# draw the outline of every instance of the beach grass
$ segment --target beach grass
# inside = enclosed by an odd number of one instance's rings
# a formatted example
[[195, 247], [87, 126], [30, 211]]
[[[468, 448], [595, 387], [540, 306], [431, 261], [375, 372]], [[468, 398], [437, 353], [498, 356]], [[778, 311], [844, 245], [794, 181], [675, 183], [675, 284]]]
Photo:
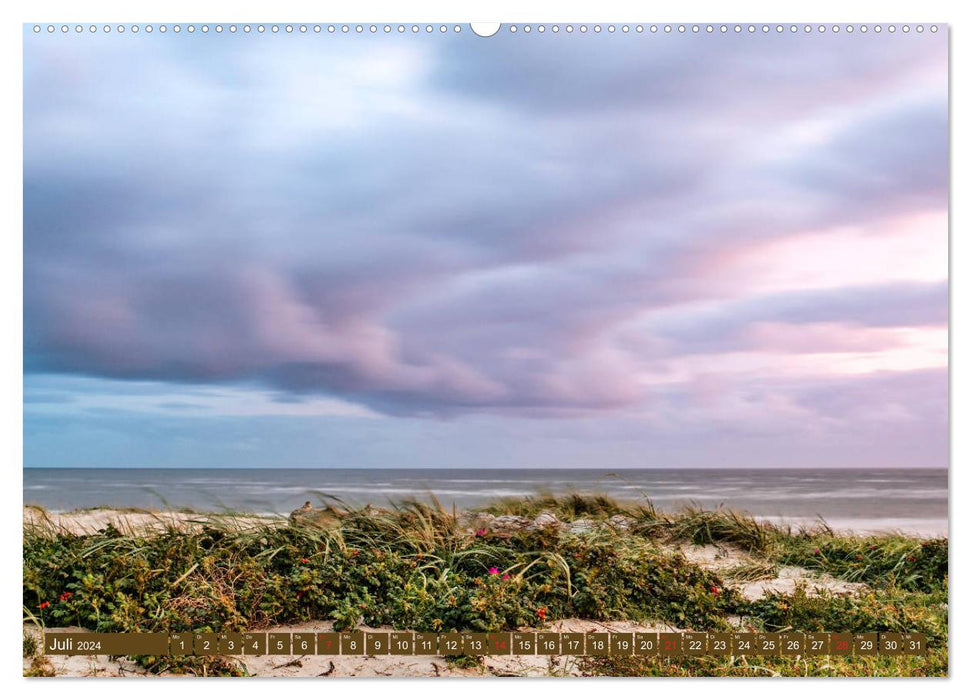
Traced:
[[[502, 500], [482, 510], [493, 515], [535, 517], [545, 512], [565, 522], [584, 520], [595, 525], [576, 533], [552, 528], [523, 529], [498, 535], [435, 502], [408, 501], [386, 508], [349, 508], [331, 502], [313, 522], [248, 519], [236, 515], [172, 521], [160, 515], [158, 529], [123, 532], [111, 526], [80, 535], [44, 516], [24, 524], [24, 613], [46, 627], [76, 626], [93, 631], [239, 631], [333, 619], [336, 629], [383, 625], [412, 631], [494, 631], [541, 626], [560, 619], [648, 621], [686, 630], [728, 630], [876, 632], [920, 632], [928, 635], [929, 657], [864, 659], [760, 659], [757, 667], [713, 658], [668, 662], [658, 659], [583, 659], [584, 673], [614, 675], [942, 675], [947, 673], [947, 539], [917, 539], [899, 534], [860, 537], [836, 533], [823, 525], [795, 530], [764, 523], [731, 511], [694, 508], [662, 514], [648, 502], [619, 504], [606, 496], [571, 495]], [[795, 566], [865, 586], [854, 593], [826, 593], [802, 588], [749, 600], [739, 594], [736, 583], [775, 577], [780, 566]], [[686, 558], [679, 547], [687, 544], [730, 547], [746, 556], [733, 567], [712, 570]], [[191, 658], [141, 658], [143, 665], [180, 672], [232, 675], [232, 662]]]

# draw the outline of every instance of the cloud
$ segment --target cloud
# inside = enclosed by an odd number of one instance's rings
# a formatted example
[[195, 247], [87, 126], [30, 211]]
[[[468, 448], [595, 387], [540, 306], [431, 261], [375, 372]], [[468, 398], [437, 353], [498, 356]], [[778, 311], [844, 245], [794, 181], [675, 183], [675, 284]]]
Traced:
[[948, 113], [941, 98], [947, 93], [938, 93], [930, 99], [904, 103], [877, 111], [835, 133], [821, 144], [816, 144], [799, 155], [795, 162], [785, 164], [780, 174], [809, 191], [825, 193], [832, 206], [838, 204], [841, 211], [856, 209], [862, 215], [876, 208], [884, 212], [905, 209], [946, 209], [949, 177], [948, 167], [942, 167], [948, 160]]
[[557, 118], [564, 114], [611, 115], [618, 111], [635, 113], [645, 108], [676, 118], [688, 111], [695, 120], [738, 126], [756, 124], [819, 109], [842, 105], [882, 95], [922, 77], [943, 86], [947, 77], [936, 70], [946, 55], [946, 42], [940, 34], [915, 41], [904, 35], [772, 34], [764, 35], [651, 35], [503, 35], [494, 42], [448, 42], [432, 76], [444, 87], [490, 103], [499, 102], [510, 108]]
[[[31, 466], [311, 467], [480, 468], [553, 468], [557, 479], [569, 479], [569, 468], [708, 467], [857, 467], [947, 466], [947, 369], [824, 378], [708, 377], [701, 381], [659, 387], [651, 406], [577, 415], [551, 415], [542, 420], [521, 420], [495, 414], [465, 414], [443, 422], [418, 417], [370, 418], [336, 414], [246, 415], [237, 411], [215, 416], [196, 408], [148, 410], [159, 387], [143, 382], [110, 382], [46, 377], [25, 378], [27, 393], [66, 383], [74, 393], [108, 394], [85, 408], [67, 406], [25, 410], [25, 462]], [[215, 393], [218, 389], [184, 386], [185, 402], [196, 403], [195, 391]], [[96, 406], [129, 392], [133, 397], [114, 409]], [[252, 398], [237, 389], [225, 396], [242, 405]]]
[[251, 387], [173, 384], [164, 382], [110, 380], [88, 377], [65, 377], [46, 375], [29, 375], [25, 379], [24, 403], [26, 412], [30, 418], [66, 416], [142, 416], [183, 419], [297, 416], [362, 418], [377, 418], [376, 414], [359, 405], [333, 398], [319, 397], [295, 397]]
[[673, 344], [669, 352], [680, 353], [726, 351], [758, 347], [761, 334], [752, 332], [771, 324], [790, 326], [794, 334], [805, 333], [805, 327], [821, 324], [831, 324], [853, 328], [918, 328], [928, 326], [946, 326], [948, 313], [948, 286], [946, 282], [930, 284], [901, 284], [816, 290], [753, 296], [721, 303], [706, 304], [693, 312], [682, 308], [658, 313], [653, 321], [648, 322], [648, 332]]
[[[879, 233], [926, 216], [929, 248], [946, 253], [947, 123], [946, 36], [822, 37], [504, 37], [486, 42], [472, 36], [329, 38], [211, 37], [39, 37], [25, 36], [25, 372], [176, 384], [258, 386], [302, 400], [333, 399], [391, 415], [605, 415], [661, 401], [670, 353], [726, 353], [770, 347], [779, 374], [800, 345], [791, 326], [811, 328], [817, 342], [836, 328], [887, 329], [860, 341], [872, 352], [894, 348], [902, 331], [947, 322], [946, 269], [916, 281], [895, 277], [910, 261], [899, 247], [860, 285], [848, 284], [824, 258], [837, 239], [824, 239], [804, 289], [777, 289], [796, 265], [778, 251], [834, 228], [880, 246]], [[775, 272], [729, 264], [772, 252]]]

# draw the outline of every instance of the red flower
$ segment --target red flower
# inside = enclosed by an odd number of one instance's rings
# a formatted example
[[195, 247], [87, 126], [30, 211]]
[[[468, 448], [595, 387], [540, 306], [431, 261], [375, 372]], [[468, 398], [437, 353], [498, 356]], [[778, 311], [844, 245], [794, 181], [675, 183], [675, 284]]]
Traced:
[[297, 599], [301, 599], [304, 594], [304, 591], [298, 591], [297, 594]]
[[721, 591], [721, 589], [717, 586], [711, 586], [711, 590], [712, 594], [716, 596], [720, 595]]
[[509, 574], [505, 574], [502, 576], [502, 580], [508, 580], [511, 578]]
[[497, 567], [491, 567], [487, 572], [491, 575], [497, 575], [501, 572], [500, 571]]
[[309, 563], [309, 559], [305, 558], [301, 558], [300, 562], [303, 564], [305, 564]]
[[61, 602], [65, 602], [66, 601], [71, 597], [72, 593], [68, 591], [61, 593], [59, 597], [59, 598]]
[[547, 607], [542, 607], [536, 610], [536, 614], [541, 620], [545, 621], [547, 617]]
[[49, 601], [45, 601], [40, 604], [40, 609], [44, 609], [50, 606], [50, 602]]
[[821, 551], [818, 547], [813, 550], [815, 555], [819, 555], [821, 552]]
[[485, 528], [481, 528], [477, 530], [475, 534], [477, 537], [481, 537], [486, 535], [487, 533], [487, 529]]
[[358, 550], [355, 549], [351, 551], [351, 556], [355, 556], [358, 554]]

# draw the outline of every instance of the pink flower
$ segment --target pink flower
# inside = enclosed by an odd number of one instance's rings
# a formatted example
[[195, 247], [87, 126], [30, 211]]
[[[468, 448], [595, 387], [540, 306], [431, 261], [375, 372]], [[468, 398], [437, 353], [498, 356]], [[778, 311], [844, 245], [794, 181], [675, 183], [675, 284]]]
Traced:
[[486, 535], [487, 533], [487, 529], [485, 528], [481, 528], [477, 530], [475, 534], [477, 537], [481, 537]]
[[508, 580], [512, 577], [509, 576], [511, 575], [505, 574], [502, 576], [502, 580]]
[[309, 559], [305, 558], [301, 558], [300, 562], [303, 564], [305, 564], [309, 563]]
[[500, 572], [498, 568], [496, 567], [491, 567], [487, 572], [491, 575], [498, 575]]
[[819, 555], [821, 553], [819, 548], [814, 548], [814, 553], [815, 555]]

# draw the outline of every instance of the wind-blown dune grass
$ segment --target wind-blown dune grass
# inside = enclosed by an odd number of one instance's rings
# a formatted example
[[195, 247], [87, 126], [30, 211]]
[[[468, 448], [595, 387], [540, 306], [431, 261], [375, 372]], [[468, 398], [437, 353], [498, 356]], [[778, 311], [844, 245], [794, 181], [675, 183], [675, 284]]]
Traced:
[[[554, 515], [561, 521], [590, 520], [597, 526], [578, 532], [552, 527], [520, 530], [499, 535], [435, 503], [405, 502], [390, 508], [348, 508], [332, 503], [313, 522], [204, 516], [169, 522], [161, 515], [157, 530], [123, 532], [110, 525], [94, 533], [79, 535], [43, 517], [24, 524], [24, 612], [46, 626], [76, 626], [97, 631], [238, 631], [315, 620], [334, 620], [338, 630], [367, 624], [422, 631], [492, 631], [542, 625], [556, 619], [631, 620], [665, 623], [680, 629], [711, 630], [733, 629], [924, 632], [933, 651], [929, 659], [900, 661], [900, 674], [946, 674], [947, 614], [947, 540], [919, 541], [899, 535], [856, 537], [838, 535], [824, 527], [799, 531], [763, 524], [737, 512], [690, 509], [670, 514], [658, 513], [649, 502], [621, 505], [606, 497], [573, 495], [501, 501], [483, 510], [496, 515]], [[793, 565], [868, 585], [861, 595], [830, 595], [799, 590], [748, 601], [737, 593], [735, 582], [773, 577], [780, 565]], [[746, 553], [746, 563], [724, 571], [709, 570], [683, 556], [678, 546], [688, 544], [729, 546]], [[657, 661], [586, 660], [589, 673], [653, 674], [663, 670]], [[695, 671], [736, 675], [726, 662], [712, 660]], [[868, 666], [842, 660], [847, 673], [867, 673]], [[181, 659], [178, 668], [193, 673], [193, 660]], [[623, 515], [623, 528], [609, 519]]]

